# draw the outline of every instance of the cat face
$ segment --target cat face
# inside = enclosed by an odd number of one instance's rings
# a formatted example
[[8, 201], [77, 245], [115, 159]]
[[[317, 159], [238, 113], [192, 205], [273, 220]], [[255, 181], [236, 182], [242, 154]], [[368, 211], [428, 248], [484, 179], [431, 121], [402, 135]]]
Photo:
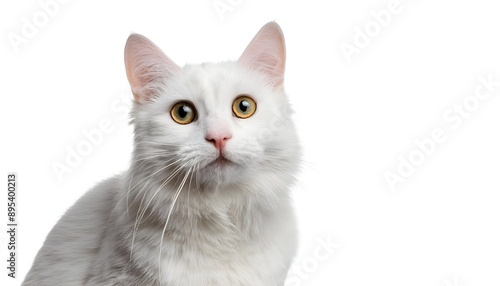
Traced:
[[162, 168], [169, 172], [190, 173], [198, 185], [215, 188], [233, 185], [244, 185], [256, 180], [265, 181], [280, 173], [293, 172], [298, 156], [298, 146], [294, 128], [290, 120], [291, 110], [283, 89], [283, 79], [285, 60], [285, 50], [283, 36], [277, 23], [269, 23], [260, 30], [238, 61], [185, 66], [181, 69], [167, 57], [150, 41], [139, 35], [130, 36], [125, 51], [125, 60], [128, 76], [136, 102], [132, 114], [135, 127], [135, 160], [141, 160], [140, 165], [153, 172]]

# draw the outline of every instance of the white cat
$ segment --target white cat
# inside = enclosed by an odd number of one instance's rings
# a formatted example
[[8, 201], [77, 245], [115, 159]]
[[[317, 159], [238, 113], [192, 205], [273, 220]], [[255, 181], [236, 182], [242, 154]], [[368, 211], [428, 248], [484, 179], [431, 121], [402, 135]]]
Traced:
[[236, 62], [208, 63], [179, 67], [148, 39], [138, 34], [130, 35], [125, 48], [125, 62], [127, 74], [135, 100], [131, 115], [135, 130], [133, 159], [128, 171], [99, 184], [82, 197], [60, 220], [48, 236], [23, 284], [27, 286], [118, 285], [142, 286], [153, 285], [227, 285], [270, 286], [283, 285], [296, 249], [297, 232], [289, 190], [299, 166], [300, 150], [294, 126], [290, 119], [291, 111], [283, 86], [285, 66], [285, 48], [282, 30], [272, 21], [260, 30]]

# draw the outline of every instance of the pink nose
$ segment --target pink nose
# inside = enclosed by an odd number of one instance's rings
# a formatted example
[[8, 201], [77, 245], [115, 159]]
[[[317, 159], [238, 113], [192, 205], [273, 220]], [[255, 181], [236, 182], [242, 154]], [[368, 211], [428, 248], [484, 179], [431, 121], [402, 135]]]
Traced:
[[206, 141], [212, 143], [217, 149], [222, 150], [224, 149], [225, 145], [229, 139], [231, 139], [232, 136], [229, 134], [224, 135], [218, 134], [207, 134], [206, 138], [205, 136]]

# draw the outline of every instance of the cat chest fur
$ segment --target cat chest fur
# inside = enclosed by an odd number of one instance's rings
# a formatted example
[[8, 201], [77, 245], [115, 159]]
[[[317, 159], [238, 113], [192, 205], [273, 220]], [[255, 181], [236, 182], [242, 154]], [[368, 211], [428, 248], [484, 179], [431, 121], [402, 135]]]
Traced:
[[[199, 223], [200, 227], [183, 234], [172, 234], [168, 243], [162, 251], [162, 273], [166, 273], [169, 281], [172, 285], [176, 281], [184, 281], [178, 285], [278, 285], [284, 280], [290, 259], [289, 254], [295, 248], [294, 241], [294, 233], [275, 224], [271, 216], [267, 226], [261, 225], [252, 235], [236, 225], [229, 226], [225, 231], [217, 226], [210, 225], [210, 219], [204, 222]], [[281, 241], [273, 239], [278, 233]]]
[[[296, 246], [296, 235], [294, 227], [284, 222], [293, 220], [293, 212], [286, 203], [274, 212], [260, 212], [254, 210], [250, 220], [246, 210], [236, 209], [231, 209], [214, 213], [201, 213], [191, 210], [189, 215], [187, 208], [177, 208], [173, 214], [163, 237], [160, 250], [160, 241], [163, 229], [157, 225], [145, 222], [143, 226], [138, 229], [135, 235], [132, 260], [126, 263], [122, 269], [117, 270], [122, 273], [113, 275], [129, 282], [131, 278], [123, 278], [123, 271], [128, 268], [127, 264], [135, 265], [133, 269], [144, 271], [140, 276], [149, 277], [153, 285], [282, 285], [284, 280]], [[130, 235], [129, 239], [125, 245], [131, 246]], [[128, 258], [130, 252], [121, 252]], [[110, 241], [115, 241], [121, 238], [111, 238]], [[102, 256], [103, 261], [110, 257]], [[134, 226], [129, 221], [129, 228]]]

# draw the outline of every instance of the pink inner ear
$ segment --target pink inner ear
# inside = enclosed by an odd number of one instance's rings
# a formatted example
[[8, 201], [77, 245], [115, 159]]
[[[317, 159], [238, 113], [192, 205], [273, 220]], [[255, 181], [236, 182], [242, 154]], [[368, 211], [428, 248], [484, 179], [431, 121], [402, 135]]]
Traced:
[[178, 66], [161, 51], [162, 50], [144, 36], [137, 34], [131, 34], [128, 39], [125, 48], [125, 64], [127, 76], [135, 99], [139, 102], [149, 101], [156, 96], [164, 81], [180, 71], [180, 67]]
[[260, 71], [266, 75], [270, 84], [276, 87], [282, 86], [284, 78], [286, 56], [286, 52], [284, 38], [282, 31], [279, 25], [274, 22], [270, 22], [261, 28], [261, 29], [251, 41], [241, 56], [238, 62], [239, 62], [252, 69]]

